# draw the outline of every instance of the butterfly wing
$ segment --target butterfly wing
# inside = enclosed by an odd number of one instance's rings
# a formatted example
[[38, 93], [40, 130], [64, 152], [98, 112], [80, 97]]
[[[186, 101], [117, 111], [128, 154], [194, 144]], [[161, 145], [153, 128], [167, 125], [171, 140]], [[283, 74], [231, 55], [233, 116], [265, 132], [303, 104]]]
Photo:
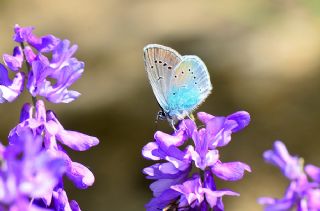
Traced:
[[182, 61], [182, 57], [179, 53], [172, 49], [168, 47], [156, 44], [148, 44], [144, 49], [144, 57], [145, 67], [152, 89], [157, 100], [160, 106], [168, 113], [168, 109], [167, 94], [169, 86], [172, 73], [178, 64]]
[[168, 106], [170, 111], [169, 115], [178, 119], [182, 119], [189, 114], [201, 104], [205, 100], [212, 90], [212, 86], [207, 68], [203, 62], [199, 57], [195, 56], [183, 56], [182, 62], [175, 68], [171, 77], [169, 88], [167, 95]]

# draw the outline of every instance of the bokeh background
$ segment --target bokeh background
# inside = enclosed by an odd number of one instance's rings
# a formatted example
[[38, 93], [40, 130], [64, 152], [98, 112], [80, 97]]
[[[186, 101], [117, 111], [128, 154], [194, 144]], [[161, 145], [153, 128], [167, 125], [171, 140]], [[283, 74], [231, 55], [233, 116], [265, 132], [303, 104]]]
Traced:
[[[96, 136], [100, 139], [100, 145], [88, 151], [72, 153], [72, 158], [87, 165], [94, 172], [96, 179], [94, 186], [86, 190], [78, 190], [68, 183], [69, 198], [78, 200], [83, 210], [144, 210], [144, 205], [151, 197], [151, 192], [148, 188], [149, 183], [142, 174], [141, 170], [152, 163], [142, 159], [141, 148], [152, 139], [155, 128], [154, 120], [158, 107], [147, 79], [143, 65], [142, 50], [146, 44], [157, 43], [170, 46], [183, 54], [194, 54], [203, 59], [209, 70], [214, 88], [213, 92], [199, 110], [218, 115], [226, 115], [239, 110], [246, 110], [251, 114], [252, 120], [248, 128], [233, 136], [233, 141], [221, 151], [222, 161], [231, 161], [240, 160], [251, 165], [253, 172], [240, 182], [218, 183], [219, 188], [227, 187], [241, 193], [241, 197], [224, 197], [226, 211], [240, 210], [253, 211], [262, 209], [256, 202], [256, 198], [262, 196], [281, 196], [288, 183], [275, 167], [265, 164], [262, 158], [263, 151], [272, 147], [273, 140], [280, 139], [285, 142], [292, 154], [296, 154], [305, 158], [305, 162], [320, 165], [320, 123], [320, 0], [226, 0], [222, 1], [208, 0], [164, 0], [160, 1], [144, 0], [89, 0], [52, 1], [32, 0], [27, 1], [9, 0], [0, 0], [0, 53], [10, 52], [15, 44], [11, 39], [14, 24], [36, 26], [35, 34], [42, 35], [50, 33], [62, 38], [66, 38], [79, 45], [77, 57], [86, 63], [85, 74], [71, 87], [83, 94], [79, 99], [69, 104], [46, 104], [48, 109], [54, 109], [65, 128], [79, 131]], [[31, 101], [27, 94], [11, 104], [0, 105], [0, 139], [5, 141], [9, 130], [17, 124], [20, 109], [24, 101]], [[172, 131], [166, 122], [160, 122], [157, 128], [167, 132]]]

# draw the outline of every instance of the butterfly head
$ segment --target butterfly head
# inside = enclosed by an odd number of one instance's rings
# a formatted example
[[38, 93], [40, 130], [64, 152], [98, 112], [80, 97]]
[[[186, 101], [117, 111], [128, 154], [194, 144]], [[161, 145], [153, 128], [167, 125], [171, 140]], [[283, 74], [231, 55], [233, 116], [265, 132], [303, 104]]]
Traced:
[[157, 113], [157, 115], [156, 119], [159, 120], [167, 120], [171, 126], [175, 129], [176, 129], [175, 126], [178, 122], [180, 120], [176, 117], [178, 116], [171, 116], [170, 113], [167, 112], [162, 109]]
[[167, 119], [167, 117], [166, 113], [162, 110], [160, 110], [157, 114], [157, 120], [163, 120]]

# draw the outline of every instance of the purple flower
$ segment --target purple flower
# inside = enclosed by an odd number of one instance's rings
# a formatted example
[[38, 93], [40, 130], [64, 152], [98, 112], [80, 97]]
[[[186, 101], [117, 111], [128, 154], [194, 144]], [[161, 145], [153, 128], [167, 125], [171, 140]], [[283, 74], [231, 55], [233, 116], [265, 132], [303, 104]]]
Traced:
[[23, 130], [21, 130], [17, 136], [9, 138], [11, 144], [7, 148], [2, 147], [2, 152], [0, 158], [1, 162], [0, 169], [0, 208], [3, 206], [10, 207], [10, 210], [40, 210], [40, 208], [28, 200], [31, 199], [41, 199], [46, 195], [51, 193], [56, 185], [57, 185], [65, 170], [64, 161], [60, 158], [42, 148], [43, 138], [39, 135], [34, 135], [27, 127]]
[[13, 40], [19, 43], [27, 42], [30, 45], [40, 52], [42, 52], [46, 53], [50, 52], [57, 46], [60, 41], [60, 39], [52, 35], [47, 35], [40, 37], [38, 37], [31, 32], [35, 29], [32, 27], [20, 27], [17, 23], [14, 28], [15, 33], [13, 37]]
[[[43, 142], [44, 149], [57, 157], [63, 159], [66, 175], [77, 187], [83, 189], [92, 185], [94, 181], [94, 177], [92, 173], [88, 168], [81, 164], [76, 162], [73, 162], [63, 149], [62, 145], [67, 146], [74, 150], [83, 151], [88, 149], [98, 144], [99, 140], [95, 137], [90, 136], [74, 131], [65, 130], [57, 119], [55, 115], [52, 111], [46, 111], [43, 101], [39, 100], [36, 105], [35, 112], [33, 112], [34, 108], [28, 103], [24, 105], [21, 112], [20, 123], [13, 129], [11, 131], [9, 135], [10, 140], [14, 140], [21, 133], [19, 132], [29, 128], [34, 134], [38, 134], [44, 136], [44, 144]], [[51, 202], [52, 192], [44, 199], [47, 206], [49, 206]], [[60, 182], [62, 182], [62, 177]]]
[[265, 161], [276, 166], [280, 168], [280, 169], [283, 173], [288, 179], [293, 179], [298, 178], [303, 174], [303, 170], [301, 161], [298, 157], [292, 156], [289, 154], [284, 144], [280, 141], [276, 141], [274, 144], [274, 150], [269, 150], [265, 152], [263, 154]]
[[[240, 162], [236, 162], [224, 163], [220, 161], [218, 148], [227, 145], [231, 140], [232, 133], [240, 130], [247, 126], [250, 120], [250, 115], [246, 112], [238, 112], [226, 117], [216, 117], [206, 113], [200, 112], [197, 117], [207, 126], [198, 130], [194, 121], [190, 120], [183, 120], [179, 125], [179, 129], [171, 135], [159, 131], [154, 134], [154, 141], [147, 144], [142, 151], [143, 156], [147, 159], [158, 161], [162, 161], [144, 169], [143, 171], [149, 179], [157, 180], [150, 185], [154, 198], [145, 206], [149, 211], [167, 208], [175, 208], [183, 210], [198, 209], [204, 210], [208, 207], [218, 210], [223, 210], [222, 195], [239, 195], [229, 190], [217, 190], [213, 179], [213, 175], [228, 181], [233, 181], [241, 179], [244, 175], [244, 171], [251, 171], [249, 166]], [[203, 182], [199, 174], [189, 175], [193, 166], [204, 172], [205, 177]], [[186, 142], [191, 138], [193, 142]]]
[[[277, 211], [290, 210], [295, 207], [298, 211], [319, 210], [320, 208], [320, 195], [319, 182], [318, 177], [320, 172], [318, 167], [311, 165], [307, 165], [303, 170], [303, 160], [300, 158], [295, 156], [291, 156], [288, 152], [284, 144], [280, 141], [275, 141], [273, 150], [269, 150], [264, 153], [264, 157], [267, 162], [279, 167], [282, 172], [290, 181], [290, 183], [287, 189], [283, 198], [279, 199], [268, 197], [259, 198], [258, 202], [263, 205], [265, 211]], [[307, 176], [309, 176], [316, 182], [310, 182]]]
[[[35, 96], [39, 95], [44, 97], [51, 102], [56, 103], [68, 103], [76, 99], [81, 94], [75, 91], [69, 91], [68, 87], [72, 85], [76, 80], [80, 78], [84, 70], [84, 63], [77, 60], [76, 58], [72, 57], [77, 48], [76, 44], [69, 48], [70, 44], [69, 40], [63, 40], [53, 49], [52, 53], [52, 57], [51, 61], [40, 53], [33, 59], [31, 64], [32, 66], [30, 73], [29, 71], [28, 82], [27, 87], [32, 95]], [[28, 57], [33, 57], [31, 52]], [[52, 85], [52, 79], [54, 82]]]
[[12, 102], [13, 101], [20, 95], [23, 90], [24, 80], [25, 78], [23, 73], [18, 73], [16, 74], [14, 79], [12, 81], [9, 77], [7, 69], [1, 64], [0, 65], [0, 103], [8, 102]]
[[17, 47], [19, 46], [15, 47], [13, 51], [13, 55], [4, 54], [3, 57], [4, 62], [6, 66], [8, 66], [11, 70], [15, 71], [19, 70], [22, 66], [24, 60], [23, 53], [21, 47]]
[[[17, 73], [15, 78], [12, 82], [8, 76], [8, 72], [4, 66], [0, 64], [0, 77], [0, 103], [7, 102], [11, 102], [17, 98], [24, 88], [24, 81], [26, 81], [26, 86], [33, 97], [41, 96], [53, 103], [67, 103], [71, 102], [79, 97], [81, 93], [68, 89], [72, 84], [80, 78], [84, 70], [84, 62], [77, 60], [74, 56], [77, 49], [77, 45], [70, 45], [70, 40], [61, 40], [52, 35], [47, 35], [39, 37], [33, 34], [33, 27], [21, 27], [16, 24], [15, 29], [14, 40], [22, 45], [19, 47], [15, 47], [13, 51], [13, 55], [5, 54], [3, 56], [4, 64], [10, 69]], [[27, 64], [27, 71], [23, 72], [22, 67], [24, 60]]]
[[[171, 190], [172, 189], [182, 194], [181, 195], [178, 207], [189, 207], [194, 208], [201, 207], [205, 199], [206, 200], [210, 208], [219, 208], [223, 210], [222, 196], [226, 195], [235, 196], [240, 195], [230, 190], [215, 190], [215, 186], [213, 188], [206, 184], [202, 184], [202, 182], [199, 174], [194, 174], [190, 179], [186, 181], [182, 184], [171, 186]], [[209, 171], [205, 171], [207, 179], [211, 180], [213, 178]]]

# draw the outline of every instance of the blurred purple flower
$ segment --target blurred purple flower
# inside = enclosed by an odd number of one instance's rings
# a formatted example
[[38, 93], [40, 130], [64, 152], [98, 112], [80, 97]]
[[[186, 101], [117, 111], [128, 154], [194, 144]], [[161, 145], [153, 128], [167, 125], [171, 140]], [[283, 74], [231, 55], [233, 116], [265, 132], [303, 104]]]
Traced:
[[301, 161], [298, 157], [292, 156], [289, 154], [284, 144], [280, 141], [276, 141], [274, 144], [274, 148], [273, 150], [269, 150], [264, 152], [263, 156], [266, 162], [267, 162], [278, 167], [287, 178], [292, 180], [298, 178], [304, 174], [302, 165]]
[[2, 146], [0, 158], [1, 163], [0, 168], [0, 209], [3, 211], [4, 207], [8, 207], [12, 210], [44, 210], [31, 202], [34, 200], [41, 199], [46, 195], [51, 193], [56, 185], [57, 185], [65, 170], [64, 161], [60, 158], [42, 148], [43, 138], [39, 135], [33, 134], [31, 130], [26, 128], [20, 131], [18, 135], [8, 138], [11, 144], [5, 148]]
[[[43, 101], [38, 100], [36, 105], [35, 112], [32, 106], [26, 102], [22, 109], [20, 119], [20, 123], [13, 129], [11, 131], [9, 135], [10, 140], [14, 140], [19, 135], [21, 131], [25, 130], [26, 128], [32, 130], [34, 134], [42, 135], [44, 138], [43, 148], [57, 157], [63, 159], [66, 170], [66, 176], [74, 183], [77, 188], [84, 189], [90, 186], [94, 183], [94, 177], [92, 173], [88, 168], [81, 164], [76, 162], [73, 162], [63, 149], [62, 145], [67, 146], [74, 150], [80, 151], [84, 151], [98, 144], [99, 140], [95, 137], [90, 136], [74, 131], [65, 130], [57, 119], [54, 113], [50, 110], [46, 111]], [[47, 206], [51, 204], [52, 192], [44, 199]], [[62, 184], [62, 177], [60, 182]]]
[[[318, 177], [320, 172], [319, 168], [312, 165], [307, 165], [303, 170], [303, 159], [295, 156], [291, 156], [288, 152], [284, 144], [280, 141], [275, 141], [273, 150], [269, 150], [264, 153], [264, 158], [267, 162], [272, 164], [278, 167], [286, 177], [290, 180], [290, 184], [287, 189], [283, 198], [279, 199], [268, 197], [259, 198], [258, 202], [263, 205], [265, 211], [281, 211], [290, 210], [294, 208], [299, 211], [313, 211], [320, 210], [320, 195], [319, 182]], [[313, 182], [308, 181], [307, 175], [311, 177], [315, 181]]]
[[[175, 207], [180, 210], [199, 209], [206, 210], [206, 206], [218, 210], [223, 210], [222, 195], [239, 195], [229, 190], [217, 190], [214, 183], [213, 174], [224, 180], [231, 181], [240, 180], [243, 176], [245, 171], [251, 171], [249, 166], [243, 163], [239, 162], [222, 163], [219, 159], [219, 152], [217, 148], [227, 145], [231, 140], [232, 133], [240, 130], [247, 126], [250, 120], [248, 112], [240, 111], [226, 117], [216, 117], [203, 112], [198, 112], [198, 118], [207, 126], [198, 130], [194, 121], [190, 120], [182, 120], [179, 125], [179, 129], [171, 135], [158, 131], [154, 135], [154, 141], [147, 144], [142, 151], [142, 155], [147, 159], [158, 161], [162, 161], [144, 169], [143, 171], [149, 179], [157, 180], [150, 185], [154, 197], [146, 206], [147, 210], [149, 211]], [[193, 162], [195, 167], [204, 172], [206, 181], [202, 181], [199, 174], [194, 174], [191, 178], [189, 175], [193, 166]], [[186, 145], [186, 141], [191, 138], [194, 145]], [[185, 145], [184, 149], [180, 148]]]

